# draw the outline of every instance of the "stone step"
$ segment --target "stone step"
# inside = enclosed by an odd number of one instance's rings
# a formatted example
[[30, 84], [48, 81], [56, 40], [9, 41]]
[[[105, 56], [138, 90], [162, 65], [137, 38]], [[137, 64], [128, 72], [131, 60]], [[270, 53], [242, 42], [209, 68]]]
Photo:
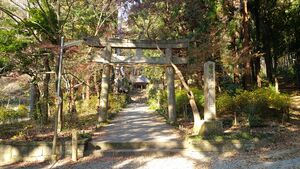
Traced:
[[88, 150], [84, 153], [87, 155], [92, 155], [98, 157], [120, 157], [137, 156], [150, 155], [165, 156], [169, 156], [173, 155], [182, 154], [187, 150], [183, 149], [162, 149], [149, 148], [145, 149], [122, 149], [98, 150], [93, 150], [95, 151]]
[[183, 141], [175, 141], [159, 142], [141, 141], [137, 141], [133, 142], [133, 141], [122, 142], [118, 142], [98, 141], [91, 141], [87, 146], [87, 150], [110, 150], [115, 149], [113, 150], [124, 149], [150, 149], [148, 148], [155, 149], [153, 148], [160, 149], [182, 149], [185, 147]]
[[290, 108], [296, 110], [300, 110], [300, 96], [293, 96], [292, 98], [291, 96], [291, 101]]
[[122, 154], [131, 153], [135, 154], [138, 153], [142, 154], [143, 153], [152, 153], [153, 150], [159, 153], [173, 153], [179, 151], [185, 151], [208, 152], [215, 152], [238, 151], [250, 151], [255, 148], [257, 143], [250, 141], [235, 140], [227, 141], [217, 142], [210, 140], [204, 140], [196, 142], [187, 140], [185, 141], [179, 141], [157, 142], [149, 142], [145, 141], [141, 142], [113, 142], [95, 141], [91, 141], [87, 146], [85, 150], [86, 154], [94, 154], [94, 152], [99, 153], [109, 153], [113, 152], [117, 154]]

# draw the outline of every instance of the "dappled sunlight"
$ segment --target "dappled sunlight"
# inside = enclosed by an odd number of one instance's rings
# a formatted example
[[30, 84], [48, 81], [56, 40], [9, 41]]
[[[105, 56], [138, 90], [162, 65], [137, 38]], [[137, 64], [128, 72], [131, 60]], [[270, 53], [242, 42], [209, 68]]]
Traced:
[[129, 105], [126, 109], [119, 113], [118, 117], [112, 121], [112, 125], [105, 126], [104, 128], [93, 137], [93, 141], [126, 141], [130, 142], [139, 141], [169, 141], [177, 139], [181, 140], [181, 137], [176, 130], [172, 127], [165, 124], [166, 123], [158, 119], [158, 115], [148, 112], [148, 107], [144, 104], [135, 104], [137, 103]]
[[198, 161], [204, 162], [208, 162], [212, 159], [212, 155], [217, 153], [209, 152], [194, 151], [190, 150], [183, 150], [181, 153], [184, 157]]
[[124, 161], [119, 163], [120, 164], [116, 164], [115, 166], [112, 167], [115, 168], [123, 168], [128, 165], [130, 165], [130, 163], [133, 163], [133, 159], [128, 159]]
[[164, 167], [168, 168], [181, 169], [185, 168], [186, 169], [192, 169], [196, 167], [195, 164], [196, 162], [192, 160], [187, 159], [182, 157], [174, 157], [176, 158], [168, 157], [161, 157], [163, 158], [150, 159], [150, 160], [145, 162], [145, 164], [140, 167], [138, 167], [138, 169], [149, 168], [164, 168]]

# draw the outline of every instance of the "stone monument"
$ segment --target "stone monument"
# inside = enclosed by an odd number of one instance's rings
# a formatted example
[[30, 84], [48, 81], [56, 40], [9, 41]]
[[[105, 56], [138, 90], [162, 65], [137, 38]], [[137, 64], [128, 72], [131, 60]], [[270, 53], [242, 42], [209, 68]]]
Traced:
[[219, 121], [216, 116], [216, 104], [215, 89], [216, 85], [215, 78], [215, 63], [211, 61], [209, 61], [204, 64], [204, 120], [202, 120], [202, 122], [200, 130], [200, 135], [204, 135], [221, 134], [223, 133], [223, 130], [222, 121]]

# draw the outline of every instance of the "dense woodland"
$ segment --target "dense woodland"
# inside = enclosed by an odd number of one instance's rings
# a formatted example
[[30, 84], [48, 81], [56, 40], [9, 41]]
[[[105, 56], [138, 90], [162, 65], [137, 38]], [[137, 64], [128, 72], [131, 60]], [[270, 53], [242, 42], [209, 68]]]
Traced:
[[[246, 113], [248, 119], [253, 119], [257, 122], [259, 117], [248, 115], [255, 113], [259, 114], [266, 109], [275, 109], [282, 113], [287, 113], [289, 96], [277, 94], [277, 85], [281, 91], [297, 91], [300, 87], [300, 0], [234, 0], [230, 1], [220, 0], [142, 0], [127, 0], [25, 0], [21, 2], [3, 0], [0, 5], [0, 73], [2, 77], [26, 74], [30, 76], [30, 84], [27, 95], [30, 100], [30, 116], [39, 124], [48, 124], [56, 109], [57, 97], [55, 93], [56, 89], [56, 78], [61, 36], [67, 42], [93, 36], [101, 38], [116, 38], [150, 40], [188, 39], [190, 43], [189, 50], [182, 55], [189, 57], [189, 64], [178, 66], [185, 79], [194, 92], [198, 106], [200, 108], [203, 101], [202, 86], [203, 63], [209, 60], [216, 62], [218, 96], [217, 111], [231, 114]], [[74, 121], [81, 112], [96, 111], [101, 83], [101, 76], [103, 65], [91, 62], [90, 58], [99, 54], [99, 49], [82, 45], [68, 48], [64, 50], [63, 73], [62, 87], [63, 103], [59, 109], [61, 117], [59, 121], [64, 122], [64, 115], [73, 116], [69, 118]], [[143, 66], [134, 68], [124, 67], [125, 72], [130, 72], [136, 68], [140, 75], [144, 75], [150, 79], [152, 84], [164, 84], [164, 68], [155, 66]], [[149, 104], [163, 114], [166, 110], [164, 90], [158, 90], [153, 86], [148, 88]], [[177, 109], [180, 116], [187, 118], [192, 116], [188, 104], [187, 93], [180, 89], [180, 81], [176, 93]], [[120, 109], [125, 104], [118, 102], [112, 91], [111, 101], [110, 109]], [[6, 100], [13, 96], [2, 94], [1, 99]], [[147, 51], [149, 55], [155, 55], [154, 51]], [[111, 82], [117, 76], [113, 73]], [[60, 123], [59, 130], [63, 128], [63, 123]]]

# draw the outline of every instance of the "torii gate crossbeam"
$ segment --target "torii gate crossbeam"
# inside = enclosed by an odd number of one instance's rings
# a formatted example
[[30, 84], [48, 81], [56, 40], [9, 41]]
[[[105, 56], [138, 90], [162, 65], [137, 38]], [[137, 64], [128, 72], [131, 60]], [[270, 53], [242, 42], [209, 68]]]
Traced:
[[[93, 58], [93, 61], [104, 64], [104, 67], [102, 75], [102, 82], [101, 89], [98, 112], [99, 114], [98, 122], [107, 121], [108, 101], [108, 95], [110, 84], [110, 79], [111, 65], [118, 64], [146, 64], [165, 65], [166, 67], [167, 88], [168, 96], [168, 116], [171, 123], [176, 121], [176, 113], [175, 109], [176, 105], [175, 100], [175, 88], [174, 83], [175, 75], [173, 67], [171, 65], [171, 61], [175, 64], [185, 64], [188, 62], [188, 58], [181, 58], [173, 55], [172, 50], [175, 49], [188, 49], [189, 45], [189, 40], [136, 40], [114, 39], [105, 40], [92, 37], [93, 38], [84, 38], [85, 43], [92, 47], [104, 48], [103, 55]], [[132, 57], [119, 56], [112, 54], [112, 48], [131, 49], [135, 49], [137, 55]], [[144, 57], [142, 50], [145, 49], [150, 49], [159, 50], [164, 52], [161, 57], [152, 58], [150, 57]]]

